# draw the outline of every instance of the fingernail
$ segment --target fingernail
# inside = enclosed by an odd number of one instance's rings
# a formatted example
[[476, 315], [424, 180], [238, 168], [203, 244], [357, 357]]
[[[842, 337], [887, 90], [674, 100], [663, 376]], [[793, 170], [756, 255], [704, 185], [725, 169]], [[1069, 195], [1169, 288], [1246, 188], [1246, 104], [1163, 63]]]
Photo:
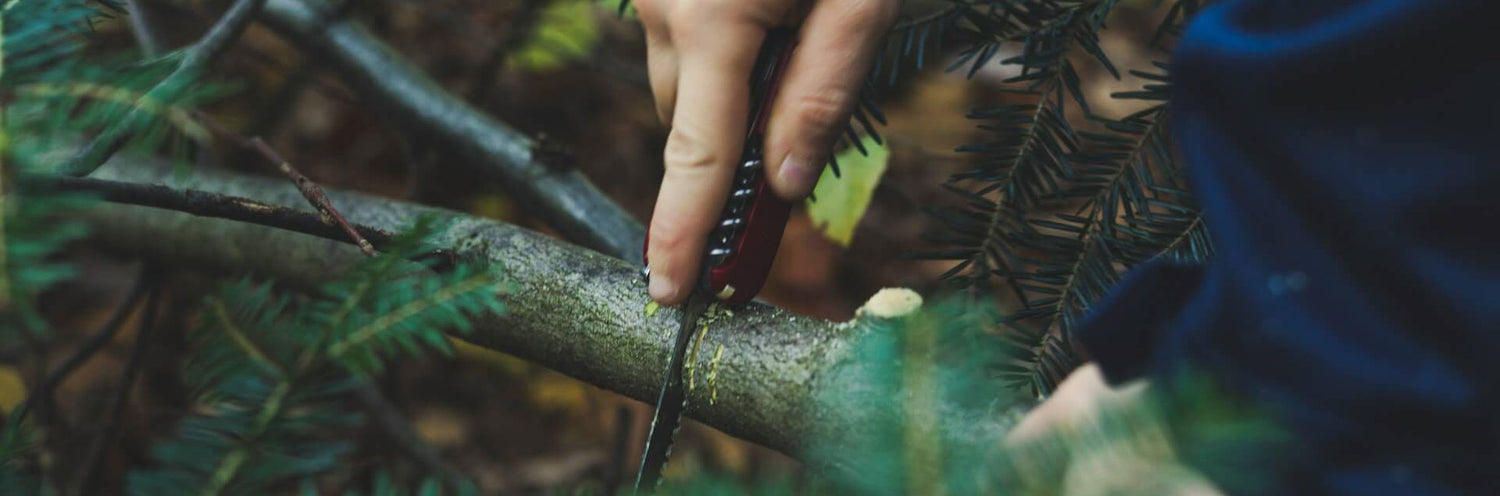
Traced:
[[800, 198], [805, 196], [812, 191], [821, 172], [821, 167], [815, 167], [812, 162], [794, 155], [789, 155], [782, 163], [778, 175], [779, 180], [787, 190], [783, 192], [785, 196]]
[[654, 300], [661, 301], [673, 301], [681, 289], [667, 274], [657, 273], [653, 273], [649, 279], [648, 287], [650, 295]]

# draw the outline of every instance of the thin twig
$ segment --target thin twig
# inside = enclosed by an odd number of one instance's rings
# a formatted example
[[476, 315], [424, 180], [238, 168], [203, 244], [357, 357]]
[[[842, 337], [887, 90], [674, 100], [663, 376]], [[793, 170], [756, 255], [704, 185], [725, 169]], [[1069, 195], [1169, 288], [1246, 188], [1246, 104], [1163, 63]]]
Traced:
[[77, 494], [96, 494], [95, 488], [103, 463], [105, 450], [114, 445], [119, 433], [119, 425], [129, 399], [134, 382], [139, 372], [153, 329], [156, 325], [157, 308], [160, 303], [162, 288], [155, 280], [157, 276], [152, 273], [152, 267], [143, 268], [142, 278], [150, 288], [134, 344], [127, 360], [114, 396], [109, 406], [109, 417], [104, 421], [103, 432], [91, 447], [81, 466], [83, 471], [78, 479]]
[[[184, 52], [176, 69], [150, 89], [142, 99], [152, 101], [173, 101], [181, 92], [197, 83], [211, 65], [241, 33], [266, 0], [236, 0], [223, 17], [196, 43]], [[81, 151], [59, 167], [58, 173], [74, 176], [85, 176], [94, 171], [124, 146], [131, 136], [128, 124], [138, 118], [137, 111], [133, 111], [107, 128]]]
[[356, 398], [390, 440], [431, 473], [440, 476], [448, 486], [456, 491], [467, 485], [467, 478], [459, 471], [446, 463], [435, 448], [423, 440], [395, 405], [374, 384], [364, 383], [353, 390]]
[[[325, 223], [321, 215], [278, 205], [269, 204], [245, 198], [193, 190], [178, 190], [166, 186], [130, 183], [87, 178], [41, 176], [22, 176], [23, 186], [41, 190], [65, 192], [88, 192], [100, 194], [106, 201], [174, 210], [200, 216], [221, 218], [263, 225], [302, 233], [342, 242], [350, 242], [350, 236], [341, 228]], [[354, 224], [349, 225], [353, 229], [374, 246], [381, 246], [390, 241], [392, 234], [383, 230]]]
[[146, 3], [142, 0], [126, 0], [126, 6], [133, 32], [146, 57], [157, 57], [167, 48], [168, 43], [161, 30], [160, 22], [162, 19], [159, 14], [159, 6]]
[[292, 180], [304, 197], [326, 218], [330, 218], [344, 230], [361, 250], [368, 256], [373, 257], [378, 256], [371, 243], [362, 237], [352, 226], [342, 214], [335, 209], [320, 186], [308, 178], [296, 169], [258, 136], [251, 138], [251, 143], [257, 151], [270, 160], [278, 163], [278, 170]]
[[29, 400], [19, 407], [22, 413], [27, 404], [36, 403], [38, 411], [51, 411], [53, 407], [53, 392], [70, 374], [113, 340], [118, 331], [148, 288], [147, 279], [143, 271], [137, 278], [135, 283], [127, 296], [117, 307], [102, 327], [84, 343], [57, 368], [48, 374]]
[[195, 117], [214, 133], [233, 142], [239, 146], [254, 151], [276, 167], [278, 171], [292, 181], [302, 195], [319, 213], [326, 224], [337, 224], [367, 256], [376, 257], [377, 253], [371, 243], [363, 237], [331, 203], [321, 187], [299, 171], [287, 160], [259, 136], [246, 138], [228, 129], [205, 114], [195, 112]]

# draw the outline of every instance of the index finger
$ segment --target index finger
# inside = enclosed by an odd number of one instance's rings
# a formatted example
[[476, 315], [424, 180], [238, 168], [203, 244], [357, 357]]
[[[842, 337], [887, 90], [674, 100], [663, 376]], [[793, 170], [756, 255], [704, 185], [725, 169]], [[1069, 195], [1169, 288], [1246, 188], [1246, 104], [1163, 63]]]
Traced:
[[749, 76], [766, 29], [754, 23], [725, 20], [683, 27], [672, 34], [679, 48], [679, 76], [676, 103], [664, 155], [665, 173], [651, 223], [647, 251], [651, 266], [650, 292], [653, 299], [664, 304], [676, 304], [685, 299], [698, 275], [706, 239], [723, 206], [745, 136], [749, 94]]

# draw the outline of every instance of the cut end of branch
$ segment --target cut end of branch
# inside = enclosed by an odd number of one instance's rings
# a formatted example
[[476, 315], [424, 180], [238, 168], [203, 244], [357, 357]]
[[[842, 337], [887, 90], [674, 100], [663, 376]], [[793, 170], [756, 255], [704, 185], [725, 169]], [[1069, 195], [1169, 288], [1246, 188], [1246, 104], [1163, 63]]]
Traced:
[[907, 288], [884, 288], [879, 291], [856, 311], [856, 317], [861, 318], [867, 316], [889, 319], [902, 317], [911, 314], [920, 308], [924, 302], [922, 296], [915, 291]]

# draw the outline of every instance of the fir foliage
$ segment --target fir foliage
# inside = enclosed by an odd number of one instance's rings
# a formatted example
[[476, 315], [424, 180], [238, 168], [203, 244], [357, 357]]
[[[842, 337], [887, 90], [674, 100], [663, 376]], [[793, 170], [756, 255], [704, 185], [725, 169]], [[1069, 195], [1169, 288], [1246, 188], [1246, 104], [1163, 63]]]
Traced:
[[[991, 488], [969, 476], [987, 471], [988, 458], [997, 448], [984, 442], [1000, 438], [1030, 402], [1028, 397], [1008, 388], [991, 371], [1012, 354], [996, 336], [982, 331], [991, 325], [988, 312], [974, 312], [966, 302], [953, 300], [927, 304], [913, 314], [884, 319], [867, 314], [854, 321], [850, 331], [853, 346], [826, 374], [830, 383], [818, 390], [821, 409], [863, 414], [817, 434], [831, 441], [812, 446], [840, 446], [839, 451], [812, 451], [808, 461], [830, 476], [839, 493], [864, 494], [980, 494]], [[889, 408], [870, 408], [871, 404], [886, 404]], [[851, 439], [864, 444], [850, 446]]]
[[[1123, 76], [1100, 44], [1100, 35], [1119, 1], [1014, 0], [981, 2], [951, 1], [948, 8], [901, 25], [890, 45], [904, 47], [890, 68], [913, 53], [919, 66], [931, 37], [954, 31], [964, 46], [950, 70], [964, 70], [971, 76], [1009, 45], [1019, 54], [997, 62], [1020, 67], [1019, 73], [1006, 81], [1019, 102], [977, 109], [969, 114], [987, 134], [985, 140], [959, 148], [975, 155], [975, 166], [954, 175], [945, 186], [954, 194], [956, 205], [928, 209], [935, 226], [926, 236], [936, 248], [917, 257], [954, 262], [943, 278], [977, 302], [993, 300], [1003, 287], [1018, 303], [999, 317], [1005, 342], [1024, 356], [1002, 368], [1006, 382], [1043, 397], [1079, 363], [1069, 336], [1088, 307], [1110, 289], [1127, 269], [1161, 254], [1185, 261], [1202, 261], [1212, 253], [1196, 203], [1171, 152], [1170, 133], [1165, 118], [1170, 92], [1164, 63], [1149, 71], [1130, 70], [1127, 75], [1147, 81], [1140, 91], [1117, 93], [1112, 97], [1153, 101], [1149, 108], [1117, 120], [1097, 115], [1085, 96], [1079, 64], [1090, 63], [1116, 79]], [[1202, 2], [1185, 0], [1173, 2], [1155, 38], [1173, 35]]]
[[23, 422], [24, 416], [13, 412], [6, 421], [4, 432], [0, 434], [0, 494], [15, 495], [41, 494], [42, 486], [38, 467], [36, 467], [35, 452], [38, 441], [30, 423]]
[[[11, 190], [0, 194], [0, 251], [0, 338], [7, 346], [28, 340], [45, 340], [46, 325], [35, 307], [38, 298], [46, 289], [74, 275], [73, 266], [53, 260], [50, 256], [70, 242], [86, 235], [86, 226], [75, 220], [68, 220], [63, 216], [90, 203], [91, 197], [74, 194], [27, 194]], [[9, 179], [0, 174], [0, 186]]]
[[118, 14], [113, 4], [78, 0], [11, 0], [0, 11], [0, 29], [4, 29], [0, 63], [0, 93], [7, 129], [24, 131], [25, 140], [17, 140], [14, 158], [26, 170], [50, 170], [57, 166], [57, 155], [79, 145], [79, 137], [112, 129], [129, 138], [123, 145], [126, 150], [153, 151], [167, 147], [184, 165], [192, 143], [206, 141], [209, 133], [190, 115], [190, 109], [226, 94], [228, 87], [216, 84], [158, 85], [176, 69], [181, 53], [173, 53], [156, 59], [140, 60], [128, 53], [95, 53], [85, 50], [97, 24]]
[[272, 284], [244, 280], [227, 284], [205, 298], [191, 337], [193, 351], [185, 374], [196, 392], [197, 413], [180, 424], [178, 436], [154, 447], [157, 468], [133, 472], [127, 485], [133, 494], [261, 494], [331, 469], [351, 447], [335, 435], [362, 424], [341, 402], [349, 391], [383, 369], [386, 360], [402, 354], [418, 354], [430, 349], [452, 353], [444, 330], [468, 331], [475, 316], [504, 311], [500, 293], [504, 286], [493, 267], [462, 263], [441, 273], [408, 261], [429, 251], [425, 239], [439, 230], [433, 219], [422, 219], [406, 234], [394, 237], [381, 256], [368, 260], [311, 296], [291, 296], [277, 292]]

